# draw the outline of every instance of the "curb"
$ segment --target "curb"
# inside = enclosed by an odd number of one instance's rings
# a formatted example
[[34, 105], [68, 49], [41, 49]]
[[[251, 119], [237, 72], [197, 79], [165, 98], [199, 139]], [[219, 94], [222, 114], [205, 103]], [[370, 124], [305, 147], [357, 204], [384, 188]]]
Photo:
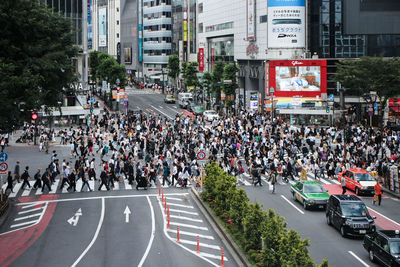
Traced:
[[382, 186], [382, 191], [388, 195], [389, 195], [395, 198], [400, 199], [400, 196], [396, 193], [389, 190], [383, 187]]
[[226, 247], [227, 248], [237, 264], [240, 266], [252, 266], [243, 253], [220, 223], [215, 217], [211, 210], [201, 199], [198, 193], [195, 189], [191, 188], [190, 192], [193, 198], [200, 210], [204, 215]]

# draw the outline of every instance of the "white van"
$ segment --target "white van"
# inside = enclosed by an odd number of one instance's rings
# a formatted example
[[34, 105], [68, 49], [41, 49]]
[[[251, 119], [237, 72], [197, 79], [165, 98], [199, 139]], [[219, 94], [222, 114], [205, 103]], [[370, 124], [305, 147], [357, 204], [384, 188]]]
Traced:
[[193, 97], [192, 93], [189, 93], [185, 92], [183, 93], [179, 93], [178, 95], [178, 99], [179, 101], [184, 98], [193, 98]]
[[180, 99], [179, 97], [178, 104], [180, 108], [184, 108], [185, 109], [189, 107], [191, 102], [193, 102], [193, 98], [191, 97], [181, 97]]

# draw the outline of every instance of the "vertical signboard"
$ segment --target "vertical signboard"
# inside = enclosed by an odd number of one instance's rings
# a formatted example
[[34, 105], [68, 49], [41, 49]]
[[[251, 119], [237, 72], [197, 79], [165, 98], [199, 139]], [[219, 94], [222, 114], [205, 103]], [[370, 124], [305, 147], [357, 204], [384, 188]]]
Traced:
[[187, 19], [187, 11], [184, 11], [183, 27], [183, 41], [186, 42], [188, 41], [188, 34]]
[[306, 33], [305, 22], [305, 0], [268, 0], [268, 48], [304, 48], [305, 46]]
[[92, 16], [91, 18], [92, 10], [92, 0], [87, 0], [87, 7], [88, 13], [87, 17], [88, 21], [87, 20], [88, 34], [88, 49], [92, 49], [93, 32], [92, 29]]
[[268, 96], [269, 95], [270, 81], [269, 75], [271, 74], [269, 72], [270, 64], [268, 60], [265, 64], [265, 96]]
[[199, 71], [202, 72], [204, 71], [204, 48], [200, 47], [202, 48], [199, 48], [199, 54], [198, 52], [199, 57], [198, 59], [199, 63], [198, 61], [199, 67]]
[[99, 43], [99, 47], [103, 47], [107, 46], [107, 8], [105, 7], [100, 7], [99, 10], [99, 18], [98, 23], [99, 23], [98, 27]]
[[255, 1], [257, 0], [247, 0], [247, 39], [255, 40], [255, 21], [256, 20], [255, 13]]
[[142, 22], [143, 18], [142, 13], [142, 1], [139, 1], [138, 16], [139, 21], [138, 28], [138, 37], [139, 35], [138, 42], [138, 61], [141, 62], [143, 61], [143, 26]]

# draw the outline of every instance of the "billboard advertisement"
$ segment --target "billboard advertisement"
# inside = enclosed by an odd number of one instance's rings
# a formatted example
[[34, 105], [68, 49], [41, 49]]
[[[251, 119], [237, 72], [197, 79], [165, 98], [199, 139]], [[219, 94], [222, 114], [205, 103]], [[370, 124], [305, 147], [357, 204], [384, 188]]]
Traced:
[[105, 7], [100, 7], [99, 10], [98, 29], [99, 43], [99, 47], [103, 47], [107, 46], [107, 8]]
[[255, 12], [255, 1], [257, 0], [247, 0], [247, 39], [255, 39], [255, 19], [256, 21]]
[[305, 46], [306, 33], [305, 0], [268, 0], [268, 48], [304, 48]]
[[204, 71], [204, 48], [199, 48], [198, 60], [199, 62], [198, 61], [199, 67], [199, 71], [202, 72]]
[[92, 10], [92, 0], [88, 0], [87, 3], [87, 7], [88, 13], [87, 17], [88, 21], [87, 20], [88, 34], [88, 49], [92, 49], [93, 32], [92, 25], [92, 16], [91, 18]]
[[321, 94], [326, 94], [327, 90], [327, 64], [326, 60], [288, 60], [284, 61], [269, 61], [269, 70], [266, 69], [266, 77], [269, 73], [269, 83], [271, 88], [274, 88], [274, 95], [281, 97], [292, 97], [296, 96], [305, 97], [321, 97]]

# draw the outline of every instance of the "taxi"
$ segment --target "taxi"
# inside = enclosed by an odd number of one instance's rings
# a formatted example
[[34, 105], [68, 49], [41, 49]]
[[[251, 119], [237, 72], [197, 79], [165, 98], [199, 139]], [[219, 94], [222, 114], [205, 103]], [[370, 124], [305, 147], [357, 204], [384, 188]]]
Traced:
[[295, 201], [299, 201], [303, 206], [305, 210], [311, 207], [315, 207], [325, 209], [327, 205], [330, 196], [326, 190], [322, 186], [319, 182], [315, 181], [299, 181], [291, 186], [290, 190], [292, 194]]
[[165, 99], [164, 100], [165, 103], [175, 103], [176, 101], [176, 100], [173, 95], [166, 95]]
[[358, 195], [362, 193], [367, 194], [374, 194], [374, 186], [376, 182], [374, 178], [370, 173], [365, 170], [359, 169], [348, 169], [338, 174], [337, 177], [338, 181], [342, 184], [342, 179], [346, 179], [345, 184], [346, 188], [352, 190]]

